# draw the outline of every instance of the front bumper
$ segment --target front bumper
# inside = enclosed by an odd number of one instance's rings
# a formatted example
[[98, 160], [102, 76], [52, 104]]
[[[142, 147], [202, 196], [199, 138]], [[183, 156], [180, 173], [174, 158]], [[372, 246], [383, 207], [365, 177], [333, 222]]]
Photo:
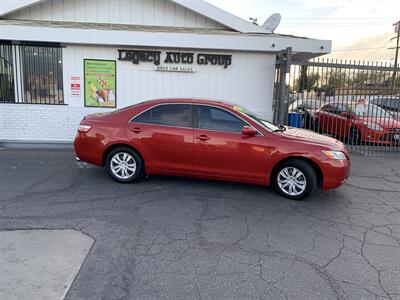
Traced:
[[328, 160], [324, 162], [323, 171], [323, 178], [324, 176], [322, 188], [324, 190], [339, 188], [338, 187], [345, 183], [349, 176], [351, 164], [349, 159], [344, 160]]

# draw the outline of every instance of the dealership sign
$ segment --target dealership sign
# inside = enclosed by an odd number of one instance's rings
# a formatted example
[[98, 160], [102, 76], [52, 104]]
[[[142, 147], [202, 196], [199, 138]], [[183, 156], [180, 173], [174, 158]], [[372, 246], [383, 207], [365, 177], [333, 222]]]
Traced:
[[[187, 67], [194, 64], [201, 65], [205, 65], [220, 66], [226, 69], [232, 64], [232, 55], [198, 53], [196, 56], [194, 52], [174, 52], [168, 51], [164, 53], [162, 51], [142, 50], [118, 50], [119, 54], [118, 60], [123, 61], [129, 61], [136, 65], [143, 63], [152, 63], [157, 67], [154, 69], [161, 71], [186, 72], [194, 72], [195, 68]], [[184, 67], [176, 67], [176, 65], [184, 65]], [[170, 66], [174, 64], [174, 68]]]

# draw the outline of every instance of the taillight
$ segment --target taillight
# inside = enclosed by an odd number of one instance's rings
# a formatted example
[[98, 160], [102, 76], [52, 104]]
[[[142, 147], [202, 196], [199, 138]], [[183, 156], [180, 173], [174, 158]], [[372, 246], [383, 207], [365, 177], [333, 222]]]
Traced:
[[82, 133], [86, 133], [90, 131], [89, 130], [91, 129], [91, 126], [87, 125], [79, 125], [78, 130], [78, 132]]

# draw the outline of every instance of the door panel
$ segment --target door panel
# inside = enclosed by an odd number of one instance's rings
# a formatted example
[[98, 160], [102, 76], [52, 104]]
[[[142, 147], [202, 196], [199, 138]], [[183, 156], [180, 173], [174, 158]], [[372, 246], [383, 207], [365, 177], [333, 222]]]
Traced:
[[191, 172], [193, 167], [193, 149], [194, 145], [193, 134], [193, 113], [191, 104], [162, 104], [152, 108], [135, 117], [132, 122], [128, 123], [126, 128], [127, 136], [133, 147], [138, 147], [144, 157], [145, 163], [147, 168], [169, 173], [180, 172]]
[[218, 176], [223, 178], [250, 179], [265, 180], [269, 154], [269, 149], [267, 139], [261, 135], [257, 135], [252, 137], [242, 136], [242, 127], [248, 124], [236, 115], [228, 111], [216, 107], [201, 105], [194, 105], [195, 117], [193, 166], [195, 172], [205, 175]]
[[157, 170], [169, 171], [188, 172], [192, 170], [193, 144], [193, 128], [180, 128], [156, 125], [131, 123], [127, 125], [127, 136], [132, 145], [132, 146], [139, 145], [147, 167]]
[[266, 180], [266, 171], [268, 168], [269, 148], [265, 136], [255, 136], [250, 138], [244, 137], [240, 134], [225, 132], [217, 132], [198, 129], [194, 129], [194, 135], [195, 139], [193, 164], [195, 172], [200, 174], [224, 177], [228, 177], [248, 179]]

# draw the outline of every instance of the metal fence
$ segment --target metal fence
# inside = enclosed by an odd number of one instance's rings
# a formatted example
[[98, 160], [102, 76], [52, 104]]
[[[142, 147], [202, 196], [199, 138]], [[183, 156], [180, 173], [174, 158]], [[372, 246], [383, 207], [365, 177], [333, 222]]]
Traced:
[[299, 127], [331, 136], [347, 144], [349, 151], [366, 155], [400, 155], [400, 77], [395, 72], [400, 70], [388, 64], [382, 63], [343, 61], [325, 59], [303, 60], [290, 56], [290, 51], [281, 53], [278, 57], [275, 80], [274, 115], [275, 122], [295, 127]]

